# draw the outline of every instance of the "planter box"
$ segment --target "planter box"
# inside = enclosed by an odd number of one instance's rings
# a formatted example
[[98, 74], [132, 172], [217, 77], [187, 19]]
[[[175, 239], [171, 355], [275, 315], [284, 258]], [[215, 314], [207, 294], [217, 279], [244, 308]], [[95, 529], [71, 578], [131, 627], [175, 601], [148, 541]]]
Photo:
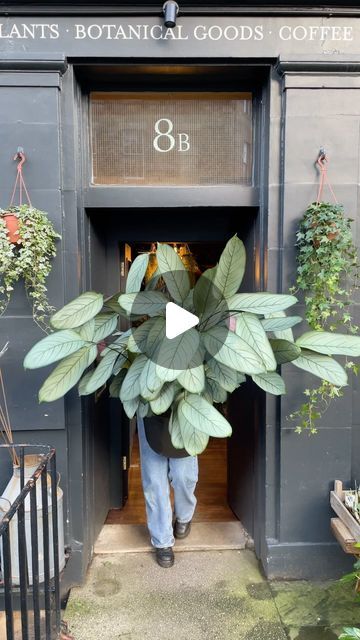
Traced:
[[330, 492], [330, 502], [331, 506], [339, 518], [331, 518], [331, 527], [334, 534], [339, 543], [345, 552], [355, 555], [360, 555], [360, 548], [354, 547], [355, 543], [360, 542], [360, 525], [347, 508], [344, 503], [344, 493], [342, 481], [336, 480], [334, 484], [334, 490]]

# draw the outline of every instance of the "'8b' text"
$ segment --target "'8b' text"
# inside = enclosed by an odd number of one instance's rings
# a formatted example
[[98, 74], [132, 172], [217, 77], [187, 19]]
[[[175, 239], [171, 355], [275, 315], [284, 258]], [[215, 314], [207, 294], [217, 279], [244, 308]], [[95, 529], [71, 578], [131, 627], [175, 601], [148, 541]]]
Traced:
[[156, 135], [153, 141], [153, 145], [155, 150], [162, 153], [166, 153], [172, 150], [183, 152], [190, 150], [190, 144], [189, 135], [186, 133], [181, 133], [173, 134], [173, 122], [167, 118], [161, 118], [156, 122], [154, 127]]

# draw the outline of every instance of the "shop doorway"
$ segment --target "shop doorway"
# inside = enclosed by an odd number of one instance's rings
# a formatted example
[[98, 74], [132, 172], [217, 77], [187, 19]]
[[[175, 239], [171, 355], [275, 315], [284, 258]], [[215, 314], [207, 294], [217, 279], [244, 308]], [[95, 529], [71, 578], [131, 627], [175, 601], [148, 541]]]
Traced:
[[[257, 208], [179, 208], [171, 209], [144, 210], [92, 211], [89, 221], [91, 289], [104, 291], [109, 295], [124, 289], [124, 280], [131, 262], [140, 252], [148, 250], [153, 242], [170, 242], [182, 247], [187, 246], [192, 257], [198, 265], [201, 271], [216, 264], [226, 241], [236, 232], [247, 248], [247, 266], [241, 290], [256, 291], [259, 272], [259, 263], [257, 245]], [[239, 519], [252, 536], [255, 527], [256, 511], [255, 481], [256, 435], [259, 426], [255, 422], [260, 420], [259, 403], [253, 385], [247, 384], [233, 394], [227, 405], [228, 416], [233, 426], [233, 436], [229, 439], [212, 439], [207, 449], [199, 458], [200, 473], [197, 491], [198, 505], [195, 518], [199, 522], [227, 522]], [[135, 426], [124, 414], [118, 401], [100, 400], [113, 408], [105, 413], [108, 417], [108, 488], [105, 502], [103, 489], [101, 499], [102, 523], [115, 524], [145, 524], [145, 512], [140, 477], [140, 466]], [[99, 411], [97, 419], [102, 421], [102, 432], [104, 427], [104, 411]]]

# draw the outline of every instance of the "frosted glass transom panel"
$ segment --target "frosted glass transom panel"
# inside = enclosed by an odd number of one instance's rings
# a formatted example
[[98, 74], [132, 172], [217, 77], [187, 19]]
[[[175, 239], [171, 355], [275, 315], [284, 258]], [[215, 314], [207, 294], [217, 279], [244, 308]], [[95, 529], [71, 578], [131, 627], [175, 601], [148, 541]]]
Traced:
[[102, 185], [222, 185], [230, 184], [249, 185], [252, 181], [252, 101], [250, 93], [136, 93], [91, 93], [90, 104], [92, 159], [92, 183]]

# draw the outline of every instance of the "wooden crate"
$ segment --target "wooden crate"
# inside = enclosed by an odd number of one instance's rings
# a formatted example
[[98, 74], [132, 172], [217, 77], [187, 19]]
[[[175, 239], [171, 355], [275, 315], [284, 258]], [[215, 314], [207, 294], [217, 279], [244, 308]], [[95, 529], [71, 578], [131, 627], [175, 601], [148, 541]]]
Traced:
[[358, 523], [344, 504], [344, 491], [342, 481], [336, 480], [334, 485], [334, 489], [330, 494], [330, 502], [331, 506], [336, 513], [338, 517], [331, 519], [331, 528], [336, 538], [345, 552], [355, 555], [360, 555], [360, 548], [353, 546], [358, 542], [360, 542], [360, 523]]

